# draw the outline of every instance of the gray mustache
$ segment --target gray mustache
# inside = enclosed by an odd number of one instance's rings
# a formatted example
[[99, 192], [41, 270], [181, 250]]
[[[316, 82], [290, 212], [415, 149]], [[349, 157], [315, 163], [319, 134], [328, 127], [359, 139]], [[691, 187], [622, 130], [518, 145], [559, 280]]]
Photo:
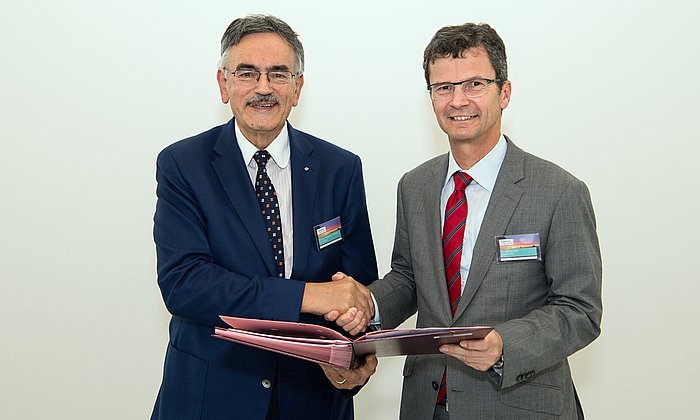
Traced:
[[274, 96], [270, 94], [266, 95], [257, 95], [247, 100], [246, 105], [256, 105], [262, 102], [272, 103], [277, 104], [279, 103], [279, 100]]

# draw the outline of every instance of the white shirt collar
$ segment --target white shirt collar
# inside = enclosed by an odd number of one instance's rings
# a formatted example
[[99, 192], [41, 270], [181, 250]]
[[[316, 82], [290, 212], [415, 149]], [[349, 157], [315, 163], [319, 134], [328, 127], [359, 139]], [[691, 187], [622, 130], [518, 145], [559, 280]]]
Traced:
[[475, 181], [489, 192], [492, 192], [499, 172], [505, 156], [507, 148], [507, 143], [502, 133], [498, 142], [491, 151], [467, 171], [462, 170], [456, 162], [451, 152], [449, 154], [449, 161], [447, 175], [443, 187], [449, 182], [454, 172], [458, 171], [467, 172]]
[[[287, 124], [285, 124], [278, 135], [270, 144], [266, 149], [270, 154], [275, 163], [281, 168], [286, 168], [289, 163], [290, 157], [290, 148]], [[244, 162], [248, 165], [253, 161], [253, 156], [258, 150], [253, 144], [246, 139], [236, 122], [234, 125], [236, 138], [239, 147], [241, 151]]]

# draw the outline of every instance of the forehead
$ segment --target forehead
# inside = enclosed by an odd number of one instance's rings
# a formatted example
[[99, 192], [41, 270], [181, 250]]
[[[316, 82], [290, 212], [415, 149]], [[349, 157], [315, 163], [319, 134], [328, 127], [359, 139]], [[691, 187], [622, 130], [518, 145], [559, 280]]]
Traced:
[[464, 51], [459, 58], [448, 57], [440, 58], [429, 64], [430, 83], [464, 80], [473, 77], [495, 78], [495, 72], [487, 53], [483, 47], [478, 47]]
[[295, 55], [291, 46], [279, 35], [272, 33], [257, 33], [247, 35], [241, 39], [239, 43], [230, 47], [227, 66], [234, 68], [240, 64], [248, 64], [260, 68], [268, 68], [276, 66], [286, 66], [291, 69], [295, 67]]

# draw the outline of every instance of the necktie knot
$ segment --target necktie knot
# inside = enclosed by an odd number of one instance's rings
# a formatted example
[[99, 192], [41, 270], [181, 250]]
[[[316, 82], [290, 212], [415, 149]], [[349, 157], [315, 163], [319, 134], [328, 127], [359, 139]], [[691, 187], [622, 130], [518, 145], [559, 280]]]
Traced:
[[266, 150], [258, 150], [254, 155], [253, 157], [259, 167], [265, 167], [271, 156]]
[[465, 172], [458, 171], [453, 174], [453, 178], [455, 185], [455, 191], [464, 191], [469, 183], [474, 179]]

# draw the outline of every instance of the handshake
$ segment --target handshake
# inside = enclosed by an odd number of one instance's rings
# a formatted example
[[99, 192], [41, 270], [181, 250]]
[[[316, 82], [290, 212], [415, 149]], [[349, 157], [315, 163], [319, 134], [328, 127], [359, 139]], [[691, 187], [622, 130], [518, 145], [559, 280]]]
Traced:
[[347, 332], [352, 335], [356, 335], [364, 331], [369, 325], [375, 313], [373, 300], [368, 289], [353, 278], [338, 271], [332, 278], [332, 282], [316, 283], [310, 282], [306, 284], [302, 303], [301, 312], [322, 315], [329, 321], [334, 321]]
[[[333, 282], [319, 283], [307, 283], [302, 303], [302, 312], [312, 313], [324, 316], [326, 320], [335, 322], [352, 335], [356, 335], [365, 330], [375, 315], [375, 310], [372, 297], [368, 289], [351, 277], [339, 272], [332, 277]], [[456, 358], [469, 367], [482, 372], [492, 368], [503, 356], [503, 339], [497, 331], [493, 330], [482, 339], [464, 340], [456, 344], [445, 344], [440, 346], [440, 352]], [[326, 376], [336, 388], [349, 389], [365, 384], [376, 369], [377, 359], [375, 355], [370, 354], [357, 361], [351, 369], [341, 369], [321, 365]]]
[[[302, 303], [301, 312], [322, 315], [329, 321], [334, 321], [347, 332], [353, 335], [357, 335], [368, 327], [375, 313], [373, 301], [369, 289], [344, 273], [338, 272], [332, 278], [332, 282], [316, 283], [310, 282], [306, 284]], [[375, 372], [377, 364], [377, 357], [371, 353], [360, 360], [350, 369], [341, 369], [320, 365], [329, 380], [337, 389], [351, 389], [365, 384], [371, 375]]]

